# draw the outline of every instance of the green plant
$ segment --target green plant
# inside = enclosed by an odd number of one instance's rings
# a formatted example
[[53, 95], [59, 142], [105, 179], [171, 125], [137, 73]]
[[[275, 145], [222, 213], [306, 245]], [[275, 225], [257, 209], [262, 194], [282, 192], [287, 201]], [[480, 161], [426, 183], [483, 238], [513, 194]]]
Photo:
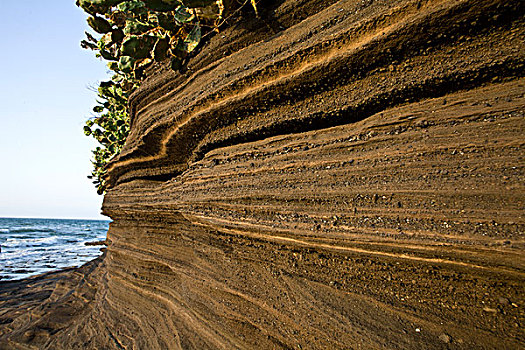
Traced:
[[[183, 65], [183, 61], [197, 48], [205, 31], [209, 32], [218, 31], [219, 23], [225, 10], [223, 0], [77, 0], [76, 4], [91, 16], [86, 20], [96, 34], [85, 33], [87, 38], [81, 41], [81, 47], [96, 51], [96, 56], [108, 61], [108, 67], [115, 73], [109, 81], [102, 82], [98, 88], [98, 104], [92, 109], [96, 116], [87, 120], [84, 127], [84, 133], [95, 138], [101, 144], [93, 152], [94, 157], [92, 161], [94, 169], [89, 177], [93, 180], [99, 194], [104, 193], [107, 188], [106, 179], [108, 162], [120, 152], [129, 132], [128, 98], [138, 87], [145, 76], [145, 70], [155, 62], [170, 60], [171, 68], [177, 71]], [[250, 1], [257, 15], [255, 0]], [[244, 6], [249, 0], [239, 6]]]
[[93, 163], [94, 169], [88, 178], [92, 179], [100, 195], [105, 191], [105, 183], [104, 178], [107, 172], [106, 167], [107, 162], [120, 152], [129, 132], [129, 117], [127, 109], [127, 104], [130, 93], [136, 88], [136, 84], [123, 90], [124, 84], [119, 84], [122, 80], [121, 76], [116, 75], [109, 81], [101, 82], [98, 88], [98, 96], [97, 105], [92, 109], [97, 116], [86, 121], [84, 128], [85, 135], [94, 137], [101, 145], [92, 151], [94, 156], [92, 163]]

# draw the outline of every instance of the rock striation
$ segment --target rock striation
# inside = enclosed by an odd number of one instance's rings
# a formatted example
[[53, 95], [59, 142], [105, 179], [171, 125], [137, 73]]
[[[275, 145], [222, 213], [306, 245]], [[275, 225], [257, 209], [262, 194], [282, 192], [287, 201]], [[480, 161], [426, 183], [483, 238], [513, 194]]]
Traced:
[[[23, 304], [2, 301], [17, 286], [5, 284], [0, 295], [5, 312], [0, 314], [0, 340], [10, 347], [138, 349], [463, 349], [516, 349], [524, 347], [525, 301], [525, 188], [524, 155], [525, 137], [525, 46], [524, 3], [520, 1], [479, 0], [372, 0], [354, 1], [283, 0], [260, 3], [261, 18], [244, 18], [210, 39], [180, 74], [159, 66], [149, 72], [150, 77], [131, 100], [132, 128], [122, 154], [111, 165], [109, 175], [111, 188], [104, 198], [103, 212], [112, 218], [105, 257], [82, 268], [73, 279], [57, 276], [27, 283], [27, 288], [43, 285], [52, 292], [41, 296], [41, 303], [28, 306], [34, 317], [15, 310]], [[69, 305], [70, 318], [51, 318], [44, 310]]]

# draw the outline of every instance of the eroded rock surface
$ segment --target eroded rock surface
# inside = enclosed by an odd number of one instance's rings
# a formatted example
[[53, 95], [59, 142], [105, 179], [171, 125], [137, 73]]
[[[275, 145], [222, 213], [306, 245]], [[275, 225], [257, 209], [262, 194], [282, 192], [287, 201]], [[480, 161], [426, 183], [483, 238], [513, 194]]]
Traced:
[[105, 257], [88, 276], [89, 285], [73, 286], [76, 296], [83, 290], [97, 290], [76, 318], [48, 327], [49, 336], [32, 340], [7, 331], [17, 319], [6, 319], [13, 307], [5, 306], [0, 338], [13, 346], [35, 345], [50, 348], [209, 349], [356, 349], [360, 348], [417, 349], [516, 349], [524, 347], [525, 264], [524, 249], [525, 43], [524, 6], [522, 1], [469, 0], [457, 1], [287, 1], [260, 3], [262, 18], [245, 20], [214, 36], [180, 74], [159, 66], [132, 100], [133, 119], [131, 133], [121, 157], [113, 162], [110, 172], [112, 187], [105, 198], [103, 211], [113, 219], [108, 236], [109, 244]]

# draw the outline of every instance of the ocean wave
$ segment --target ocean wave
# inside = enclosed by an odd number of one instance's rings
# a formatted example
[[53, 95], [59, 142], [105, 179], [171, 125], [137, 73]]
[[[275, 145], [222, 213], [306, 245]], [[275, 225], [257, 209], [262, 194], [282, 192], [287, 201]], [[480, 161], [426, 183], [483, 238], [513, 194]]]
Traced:
[[[17, 219], [0, 219], [0, 280], [18, 279], [41, 273], [72, 266], [78, 266], [100, 255], [99, 247], [84, 246], [84, 242], [106, 239], [107, 223], [63, 220]], [[21, 273], [25, 270], [32, 272], [26, 273]]]
[[9, 229], [9, 231], [7, 232], [14, 233], [56, 233], [56, 231], [50, 228], [38, 228], [31, 227], [27, 228], [17, 228]]
[[14, 238], [11, 237], [6, 239], [6, 240], [2, 245], [6, 247], [29, 246], [40, 246], [44, 244], [51, 244], [57, 242], [60, 238], [56, 236], [49, 236], [51, 237], [33, 238], [22, 238], [18, 237]]

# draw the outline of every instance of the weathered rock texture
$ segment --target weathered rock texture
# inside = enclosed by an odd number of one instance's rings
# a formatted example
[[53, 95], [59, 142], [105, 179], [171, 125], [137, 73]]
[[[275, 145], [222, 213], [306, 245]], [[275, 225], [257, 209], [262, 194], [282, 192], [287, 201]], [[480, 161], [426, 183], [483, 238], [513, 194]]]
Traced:
[[42, 313], [31, 321], [41, 333], [4, 332], [3, 341], [53, 348], [200, 349], [356, 349], [360, 348], [417, 349], [465, 348], [514, 349], [524, 348], [525, 267], [524, 248], [525, 45], [524, 5], [523, 1], [470, 0], [414, 1], [297, 1], [260, 2], [261, 18], [241, 21], [213, 37], [189, 63], [183, 75], [158, 67], [132, 100], [132, 131], [121, 157], [113, 162], [110, 173], [111, 189], [105, 197], [103, 212], [112, 218], [107, 254], [75, 288], [70, 300], [78, 300], [85, 290], [97, 294], [94, 298], [85, 297], [77, 317], [51, 326]]

